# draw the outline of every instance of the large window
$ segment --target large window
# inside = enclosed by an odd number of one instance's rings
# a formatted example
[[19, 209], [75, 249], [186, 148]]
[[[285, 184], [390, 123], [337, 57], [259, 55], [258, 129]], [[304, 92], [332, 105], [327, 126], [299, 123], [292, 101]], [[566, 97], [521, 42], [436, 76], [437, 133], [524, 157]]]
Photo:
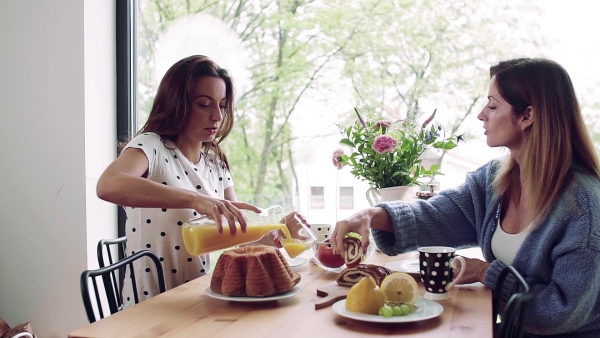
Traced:
[[[438, 152], [427, 159], [428, 163], [439, 164], [444, 175], [436, 178], [441, 189], [463, 182], [466, 173], [500, 154], [485, 145], [485, 137], [476, 115], [484, 104], [487, 95], [488, 67], [499, 60], [521, 55], [561, 57], [561, 51], [553, 53], [543, 36], [556, 36], [542, 25], [547, 15], [539, 8], [569, 17], [549, 1], [428, 1], [407, 2], [358, 0], [277, 2], [261, 0], [233, 2], [229, 0], [117, 0], [118, 10], [130, 19], [133, 51], [129, 55], [118, 54], [120, 73], [129, 73], [135, 80], [120, 86], [119, 93], [129, 93], [120, 103], [131, 116], [119, 115], [123, 126], [118, 135], [138, 129], [146, 120], [159, 82], [167, 68], [178, 60], [192, 54], [206, 54], [232, 73], [236, 84], [236, 124], [228, 139], [223, 142], [234, 176], [236, 193], [245, 200], [263, 205], [288, 203], [287, 208], [306, 208], [312, 205], [311, 179], [318, 176], [327, 183], [325, 190], [334, 191], [341, 187], [366, 188], [347, 171], [338, 171], [331, 163], [331, 154], [339, 145], [339, 127], [355, 122], [354, 106], [366, 105], [383, 118], [396, 121], [406, 119], [407, 112], [421, 112], [423, 118], [437, 108], [435, 123], [443, 126], [445, 131], [463, 135], [466, 142], [449, 152]], [[574, 78], [586, 114], [593, 117], [600, 111], [597, 84], [582, 84]], [[594, 46], [583, 53], [570, 53], [576, 56], [594, 54], [600, 46]], [[580, 4], [579, 16], [590, 11]], [[568, 36], [586, 35], [590, 32], [571, 32]], [[597, 67], [596, 62], [581, 62], [590, 67]]]

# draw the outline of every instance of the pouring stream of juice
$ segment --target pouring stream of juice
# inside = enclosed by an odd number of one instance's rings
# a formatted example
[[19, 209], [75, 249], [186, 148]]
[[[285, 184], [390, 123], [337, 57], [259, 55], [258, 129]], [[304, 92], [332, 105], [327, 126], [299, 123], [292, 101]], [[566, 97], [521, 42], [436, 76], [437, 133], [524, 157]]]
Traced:
[[218, 234], [216, 224], [211, 224], [197, 225], [185, 224], [182, 228], [184, 243], [186, 248], [191, 255], [200, 255], [242, 244], [253, 242], [258, 240], [268, 232], [274, 230], [281, 230], [286, 237], [282, 242], [283, 246], [290, 257], [293, 258], [307, 250], [311, 245], [294, 239], [287, 228], [284, 224], [269, 224], [254, 222], [249, 222], [246, 233], [242, 232], [239, 224], [236, 224], [237, 228], [237, 232], [235, 236], [231, 236], [229, 227], [227, 225], [223, 226], [223, 234]]

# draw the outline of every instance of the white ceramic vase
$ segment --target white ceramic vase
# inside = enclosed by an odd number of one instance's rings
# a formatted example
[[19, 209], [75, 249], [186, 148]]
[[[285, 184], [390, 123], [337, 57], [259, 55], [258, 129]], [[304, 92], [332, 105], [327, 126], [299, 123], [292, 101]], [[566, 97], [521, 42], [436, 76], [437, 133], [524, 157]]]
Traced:
[[379, 189], [373, 188], [369, 188], [366, 193], [366, 197], [370, 205], [373, 206], [381, 202], [385, 202], [397, 200], [403, 200], [411, 187], [409, 186], [397, 186], [395, 187], [391, 187]]

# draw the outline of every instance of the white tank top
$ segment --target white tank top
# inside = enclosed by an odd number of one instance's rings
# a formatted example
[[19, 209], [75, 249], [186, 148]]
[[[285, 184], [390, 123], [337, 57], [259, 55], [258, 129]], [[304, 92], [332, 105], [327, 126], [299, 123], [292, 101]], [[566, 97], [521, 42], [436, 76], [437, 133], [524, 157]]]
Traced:
[[495, 257], [507, 265], [512, 265], [515, 257], [523, 242], [529, 233], [530, 231], [526, 229], [518, 234], [508, 234], [500, 227], [500, 220], [498, 216], [498, 220], [496, 230], [493, 235], [491, 243], [491, 248]]

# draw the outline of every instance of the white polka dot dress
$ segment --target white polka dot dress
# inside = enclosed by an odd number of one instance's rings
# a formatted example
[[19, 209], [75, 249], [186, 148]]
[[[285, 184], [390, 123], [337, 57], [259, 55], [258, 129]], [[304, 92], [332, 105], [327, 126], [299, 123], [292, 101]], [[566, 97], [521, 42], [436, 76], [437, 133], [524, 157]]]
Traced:
[[[210, 264], [208, 255], [198, 256], [190, 256], [184, 246], [181, 227], [187, 220], [198, 216], [197, 211], [190, 209], [180, 209], [134, 208], [126, 207], [127, 219], [126, 223], [127, 251], [128, 255], [141, 250], [149, 250], [156, 254], [162, 263], [167, 290], [205, 274]], [[234, 185], [230, 173], [218, 163], [202, 154], [199, 162], [195, 164], [189, 161], [177, 148], [165, 145], [156, 133], [144, 133], [133, 138], [125, 148], [137, 148], [143, 150], [149, 161], [148, 179], [170, 186], [199, 192], [213, 197], [224, 198], [224, 190]], [[140, 301], [159, 293], [151, 262], [135, 266]], [[134, 304], [129, 285], [130, 279], [126, 277], [123, 295], [126, 306]]]

